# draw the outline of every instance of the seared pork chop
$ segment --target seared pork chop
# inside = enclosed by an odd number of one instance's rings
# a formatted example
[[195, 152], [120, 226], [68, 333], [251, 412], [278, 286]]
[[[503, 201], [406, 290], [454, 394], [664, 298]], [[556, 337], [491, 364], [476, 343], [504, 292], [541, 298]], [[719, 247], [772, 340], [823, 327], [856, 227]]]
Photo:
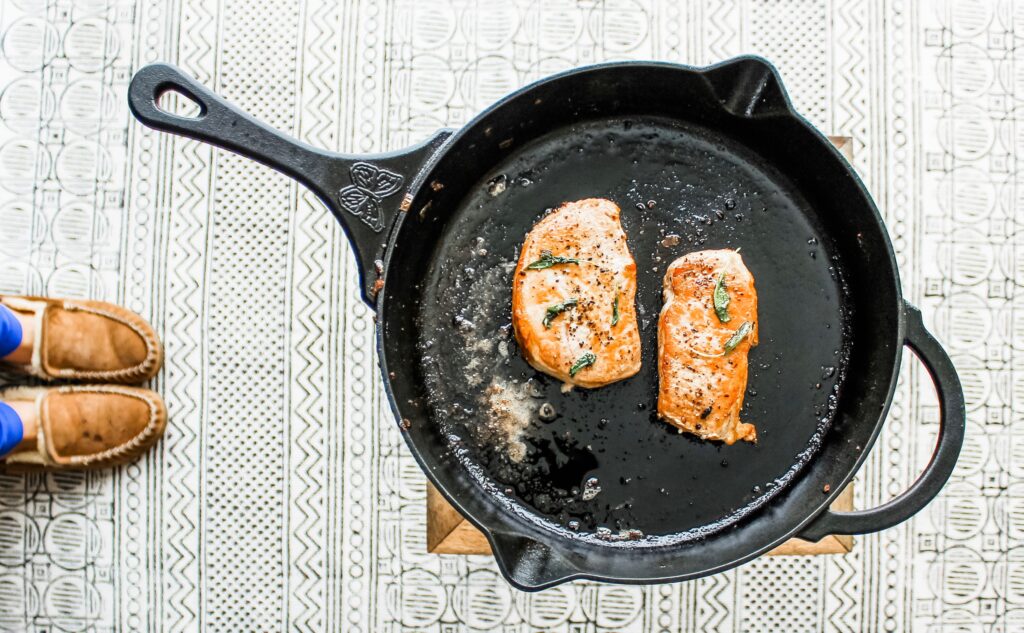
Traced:
[[753, 277], [735, 250], [708, 250], [688, 254], [675, 260], [666, 271], [663, 283], [664, 304], [660, 314], [658, 331], [659, 381], [658, 414], [663, 419], [684, 431], [708, 440], [720, 440], [731, 445], [738, 440], [757, 441], [755, 425], [741, 422], [740, 415], [747, 383], [749, 350], [758, 344], [757, 299]]
[[526, 236], [514, 275], [512, 303], [512, 317], [516, 338], [526, 359], [533, 367], [570, 385], [593, 389], [633, 376], [641, 367], [641, 347], [635, 307], [636, 265], [629, 251], [616, 204], [606, 199], [586, 199], [564, 204], [538, 222]]

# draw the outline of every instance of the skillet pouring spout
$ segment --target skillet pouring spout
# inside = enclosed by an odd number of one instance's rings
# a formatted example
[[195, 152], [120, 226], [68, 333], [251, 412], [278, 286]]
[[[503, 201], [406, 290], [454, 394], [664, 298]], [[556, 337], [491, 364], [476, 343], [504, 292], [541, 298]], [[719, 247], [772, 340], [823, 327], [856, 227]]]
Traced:
[[793, 113], [790, 102], [778, 72], [767, 60], [756, 56], [742, 56], [707, 68], [702, 74], [724, 110], [737, 117], [751, 118]]
[[[394, 220], [403, 209], [403, 203], [418, 185], [417, 178], [421, 168], [452, 133], [444, 129], [422, 143], [398, 151], [368, 155], [349, 155], [319, 149], [297, 140], [257, 120], [214, 93], [180, 69], [170, 64], [156, 63], [144, 67], [135, 74], [130, 84], [128, 99], [130, 110], [140, 122], [151, 128], [192, 138], [250, 158], [285, 174], [303, 184], [319, 197], [341, 224], [352, 245], [359, 264], [361, 294], [367, 303], [373, 304], [382, 282], [376, 262], [381, 261]], [[197, 105], [200, 111], [194, 116], [182, 116], [163, 109], [159, 99], [168, 92], [176, 93]]]

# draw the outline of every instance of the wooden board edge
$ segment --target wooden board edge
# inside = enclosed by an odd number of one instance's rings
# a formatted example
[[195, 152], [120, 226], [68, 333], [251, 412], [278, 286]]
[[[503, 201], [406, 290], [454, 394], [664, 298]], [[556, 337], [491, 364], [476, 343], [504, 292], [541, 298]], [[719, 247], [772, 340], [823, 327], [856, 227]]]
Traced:
[[[427, 552], [432, 553], [473, 553], [481, 548], [479, 543], [464, 543], [460, 546], [466, 551], [454, 551], [455, 545], [447, 541], [455, 530], [465, 531], [459, 527], [464, 524], [470, 528], [474, 527], [460, 515], [457, 510], [446, 501], [441, 494], [431, 483], [427, 481]], [[477, 531], [479, 541], [486, 545], [486, 539], [481, 532]], [[461, 543], [463, 539], [456, 539]]]
[[[815, 543], [796, 538], [791, 539], [764, 555], [769, 556], [800, 555], [843, 554], [851, 552], [855, 543], [852, 535], [830, 535]], [[832, 504], [831, 509], [837, 511], [853, 511], [853, 503], [854, 487], [852, 481], [840, 494]]]
[[852, 162], [853, 158], [853, 137], [830, 135], [826, 138], [843, 154], [847, 161]]

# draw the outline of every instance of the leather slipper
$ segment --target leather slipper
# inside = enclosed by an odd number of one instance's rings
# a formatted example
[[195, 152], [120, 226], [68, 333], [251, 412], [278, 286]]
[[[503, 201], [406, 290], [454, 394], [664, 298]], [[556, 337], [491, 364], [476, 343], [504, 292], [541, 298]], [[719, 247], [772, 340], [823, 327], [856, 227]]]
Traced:
[[0, 303], [13, 311], [28, 315], [35, 319], [35, 343], [31, 364], [21, 366], [7, 361], [5, 365], [45, 380], [68, 380], [98, 382], [137, 383], [150, 379], [159, 371], [163, 360], [162, 346], [152, 326], [137, 314], [118, 305], [100, 301], [60, 299], [6, 295], [0, 297]]
[[0, 391], [0, 399], [8, 403], [16, 401], [34, 402], [38, 417], [38, 429], [35, 449], [17, 450], [1, 459], [8, 471], [104, 468], [132, 461], [152, 446], [164, 434], [167, 418], [166, 406], [159, 394], [147, 389], [115, 385], [70, 385], [57, 387], [18, 387]]

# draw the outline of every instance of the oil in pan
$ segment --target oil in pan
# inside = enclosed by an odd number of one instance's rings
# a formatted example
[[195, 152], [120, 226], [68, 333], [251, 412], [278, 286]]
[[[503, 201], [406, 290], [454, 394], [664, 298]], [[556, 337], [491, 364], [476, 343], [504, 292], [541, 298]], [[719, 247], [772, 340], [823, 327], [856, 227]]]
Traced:
[[[453, 215], [455, 236], [433, 260], [428, 282], [436, 286], [436, 302], [419, 306], [421, 362], [436, 423], [445, 425], [467, 467], [486, 488], [523, 506], [538, 523], [575, 537], [623, 546], [659, 545], [701, 538], [754, 512], [782, 489], [814, 454], [832, 418], [849, 350], [848, 309], [839, 266], [805, 202], [790, 183], [746, 149], [697, 127], [652, 118], [594, 121], [548, 135], [516, 151], [481, 182]], [[568, 200], [602, 196], [617, 203], [638, 270], [637, 308], [643, 348], [643, 367], [637, 376], [600, 389], [563, 391], [559, 382], [534, 370], [522, 358], [511, 329], [511, 278], [525, 232], [546, 212]], [[698, 440], [657, 419], [656, 333], [664, 269], [677, 257], [693, 250], [740, 247], [758, 288], [761, 344], [752, 351], [743, 418], [758, 425], [759, 443], [728, 445]], [[794, 253], [780, 261], [779, 252]]]

